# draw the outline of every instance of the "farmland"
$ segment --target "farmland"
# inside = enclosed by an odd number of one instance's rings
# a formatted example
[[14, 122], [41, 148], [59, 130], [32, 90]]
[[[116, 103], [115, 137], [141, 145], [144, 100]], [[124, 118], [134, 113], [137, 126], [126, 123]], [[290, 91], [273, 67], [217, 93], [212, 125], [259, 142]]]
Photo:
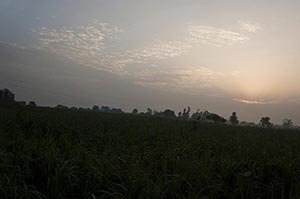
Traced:
[[0, 106], [0, 198], [92, 198], [174, 198], [205, 199], [216, 198], [220, 199], [239, 198], [298, 198], [300, 194], [300, 132], [292, 130], [280, 130], [251, 127], [238, 127], [220, 124], [210, 124], [127, 114], [115, 114], [41, 108], [6, 106]]

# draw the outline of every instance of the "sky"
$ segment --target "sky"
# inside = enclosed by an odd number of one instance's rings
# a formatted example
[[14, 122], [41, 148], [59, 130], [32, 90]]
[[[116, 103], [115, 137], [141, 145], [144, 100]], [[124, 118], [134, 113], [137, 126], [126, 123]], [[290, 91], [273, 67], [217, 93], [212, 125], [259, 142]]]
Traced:
[[[59, 56], [79, 65], [84, 70], [94, 70], [99, 78], [91, 73], [80, 77], [81, 69], [69, 67], [69, 78], [61, 79], [62, 83], [75, 76], [85, 85], [84, 90], [92, 89], [87, 82], [94, 78], [96, 83], [105, 73], [119, 80], [113, 82], [107, 81], [105, 89], [112, 90], [121, 87], [124, 92], [131, 93], [132, 98], [125, 103], [121, 95], [110, 95], [101, 100], [92, 95], [83, 102], [78, 101], [75, 105], [85, 105], [89, 103], [104, 103], [128, 109], [135, 107], [146, 108], [151, 105], [155, 109], [171, 108], [178, 111], [189, 105], [194, 109], [208, 109], [227, 116], [233, 111], [238, 111], [241, 119], [258, 122], [260, 117], [267, 115], [279, 124], [285, 117], [291, 118], [300, 124], [300, 56], [300, 16], [299, 12], [300, 2], [295, 0], [229, 0], [225, 1], [209, 0], [60, 0], [0, 0], [0, 42], [25, 50], [47, 53], [52, 56]], [[48, 97], [41, 98], [39, 92], [33, 93], [15, 88], [22, 93], [21, 98], [26, 99], [35, 96], [43, 104], [53, 104], [60, 95], [51, 101]], [[9, 79], [5, 78], [3, 71], [0, 84], [13, 87], [9, 82], [18, 80], [14, 75]], [[43, 80], [47, 88], [52, 82], [35, 78], [32, 84], [39, 84]], [[39, 68], [24, 68], [30, 75], [38, 72]], [[3, 69], [7, 64], [2, 64], [3, 70], [6, 74], [14, 74], [11, 68]], [[75, 102], [67, 98], [63, 103], [70, 106]], [[58, 85], [55, 92], [63, 92]], [[147, 99], [143, 97], [146, 90], [149, 95]], [[20, 81], [26, 78], [18, 75]], [[124, 86], [124, 81], [128, 82], [128, 87]], [[132, 90], [132, 86], [141, 89]], [[98, 96], [103, 91], [99, 88]], [[49, 63], [44, 65], [53, 68]], [[149, 102], [144, 102], [150, 98]]]

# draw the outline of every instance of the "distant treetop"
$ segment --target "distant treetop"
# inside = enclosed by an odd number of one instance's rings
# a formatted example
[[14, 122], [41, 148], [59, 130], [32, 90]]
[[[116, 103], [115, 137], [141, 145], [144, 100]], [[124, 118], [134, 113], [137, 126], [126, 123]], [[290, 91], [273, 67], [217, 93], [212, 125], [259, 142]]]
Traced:
[[238, 116], [237, 118], [237, 113], [235, 112], [233, 112], [229, 119], [230, 123], [233, 125], [238, 125], [239, 123]]
[[15, 95], [9, 90], [5, 88], [5, 89], [0, 90], [0, 101], [5, 102], [14, 102], [15, 100]]
[[274, 124], [270, 122], [270, 117], [263, 117], [262, 119], [261, 117], [260, 123], [261, 127], [267, 128], [271, 128], [273, 125]]

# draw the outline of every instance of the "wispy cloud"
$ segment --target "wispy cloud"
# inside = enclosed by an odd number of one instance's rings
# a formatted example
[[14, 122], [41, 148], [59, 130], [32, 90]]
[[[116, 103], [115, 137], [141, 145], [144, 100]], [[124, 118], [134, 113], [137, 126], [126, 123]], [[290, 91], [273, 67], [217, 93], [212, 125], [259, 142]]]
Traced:
[[96, 21], [85, 26], [75, 27], [63, 27], [53, 28], [43, 27], [33, 31], [38, 35], [38, 39], [40, 43], [40, 48], [47, 49], [73, 60], [79, 63], [99, 69], [121, 74], [125, 73], [124, 68], [133, 64], [146, 64], [150, 65], [154, 62], [181, 56], [186, 53], [202, 44], [217, 46], [219, 47], [227, 45], [232, 45], [236, 43], [240, 43], [249, 39], [249, 38], [238, 33], [222, 29], [206, 26], [188, 25], [188, 35], [179, 40], [167, 41], [156, 40], [151, 43], [145, 45], [144, 47], [136, 49], [126, 49], [121, 50], [112, 45], [116, 41], [118, 34], [123, 31], [119, 28], [109, 24]]
[[254, 33], [262, 29], [260, 24], [259, 23], [251, 22], [239, 21], [240, 27], [241, 25], [241, 30], [252, 33]]
[[128, 50], [121, 55], [119, 56], [117, 61], [119, 65], [124, 67], [129, 64], [148, 64], [151, 62], [159, 61], [160, 60], [164, 60], [180, 56], [189, 51], [192, 47], [190, 44], [184, 42], [178, 41], [162, 41], [158, 40], [149, 45], [145, 45], [143, 48], [131, 50]]
[[164, 59], [176, 57], [181, 55], [193, 47], [191, 45], [184, 42], [178, 41], [170, 41], [168, 42], [158, 41], [155, 43], [145, 47], [144, 49], [140, 50], [129, 51], [129, 56], [133, 56], [135, 58], [143, 60], [151, 59], [151, 60], [155, 59], [162, 60]]
[[239, 99], [235, 99], [237, 98], [233, 99], [235, 101], [241, 103], [252, 105], [265, 105], [276, 104], [279, 102], [277, 101], [273, 101], [257, 100], [253, 100]]
[[172, 88], [177, 89], [200, 91], [210, 87], [216, 86], [218, 81], [222, 79], [239, 75], [237, 70], [227, 74], [211, 70], [205, 67], [180, 67], [165, 65], [162, 61], [171, 59], [182, 56], [200, 45], [210, 45], [219, 47], [242, 43], [250, 39], [239, 33], [213, 27], [188, 24], [187, 35], [177, 40], [164, 41], [160, 40], [154, 40], [139, 48], [132, 49], [128, 49], [124, 46], [118, 48], [122, 30], [122, 29], [106, 23], [94, 22], [84, 26], [76, 27], [40, 28], [33, 31], [38, 35], [38, 39], [40, 43], [40, 48], [49, 50], [56, 53], [64, 56], [81, 64], [120, 75], [144, 86]]
[[289, 103], [300, 104], [300, 97], [298, 97], [294, 98], [296, 97], [289, 99], [286, 101]]
[[38, 39], [40, 44], [40, 48], [49, 50], [82, 64], [88, 66], [118, 74], [123, 74], [127, 71], [123, 71], [126, 66], [134, 64], [149, 64], [156, 61], [177, 57], [189, 51], [192, 47], [189, 43], [180, 41], [166, 41], [156, 40], [149, 44], [146, 44], [143, 48], [133, 49], [121, 50], [111, 45], [118, 39], [116, 35], [122, 32], [120, 28], [104, 23], [95, 22], [84, 26], [72, 28], [74, 27], [49, 28], [43, 27], [33, 31], [38, 35]]
[[231, 45], [249, 40], [249, 38], [239, 33], [213, 27], [207, 26], [200, 26], [188, 24], [188, 35], [180, 40], [170, 41], [165, 41], [157, 40], [150, 44], [144, 46], [144, 48], [139, 49], [129, 50], [123, 54], [118, 62], [120, 64], [123, 66], [133, 63], [146, 63], [157, 60], [163, 60], [180, 56], [187, 53], [193, 49], [193, 48], [197, 48], [200, 44], [209, 45], [220, 47], [228, 45]]
[[[208, 91], [211, 93], [217, 90], [219, 91], [223, 90], [220, 87], [220, 83], [224, 81], [228, 81], [228, 79], [232, 79], [232, 72], [225, 73], [214, 70], [207, 67], [185, 67], [177, 68], [179, 67], [167, 68], [162, 67], [158, 69], [156, 68], [142, 70], [138, 70], [131, 74], [131, 79], [135, 79], [135, 83], [148, 87], [165, 89], [164, 88], [183, 91], [192, 94], [204, 94]], [[217, 93], [220, 95], [222, 93]]]
[[239, 33], [228, 30], [213, 27], [209, 26], [205, 26], [195, 25], [189, 24], [188, 30], [191, 36], [190, 40], [189, 41], [190, 43], [199, 44], [206, 44], [218, 47], [221, 47], [227, 45], [232, 45], [237, 43], [241, 43], [250, 39], [246, 36]]
[[116, 34], [122, 30], [106, 23], [100, 23], [96, 21], [86, 26], [82, 26], [74, 28], [70, 27], [52, 28], [43, 27], [39, 29], [32, 31], [38, 34], [38, 39], [40, 43], [39, 47], [43, 49], [47, 49], [51, 51], [64, 56], [79, 63], [89, 66], [96, 67], [100, 64], [106, 70], [114, 71], [119, 69], [114, 67], [114, 66], [110, 64], [110, 59], [114, 56], [108, 52], [112, 50], [107, 48], [106, 41], [116, 39]]

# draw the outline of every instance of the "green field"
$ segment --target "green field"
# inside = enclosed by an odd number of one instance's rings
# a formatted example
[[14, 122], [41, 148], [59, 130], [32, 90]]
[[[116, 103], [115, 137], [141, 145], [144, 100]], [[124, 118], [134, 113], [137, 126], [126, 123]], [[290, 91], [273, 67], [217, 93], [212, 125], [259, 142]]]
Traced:
[[66, 198], [147, 198], [151, 199], [160, 198], [222, 199], [271, 198], [300, 198], [300, 133], [292, 130], [278, 130], [208, 124], [122, 114], [111, 114], [41, 108], [22, 108], [2, 106], [0, 110], [0, 198], [6, 199], [23, 198], [51, 198], [55, 199]]

